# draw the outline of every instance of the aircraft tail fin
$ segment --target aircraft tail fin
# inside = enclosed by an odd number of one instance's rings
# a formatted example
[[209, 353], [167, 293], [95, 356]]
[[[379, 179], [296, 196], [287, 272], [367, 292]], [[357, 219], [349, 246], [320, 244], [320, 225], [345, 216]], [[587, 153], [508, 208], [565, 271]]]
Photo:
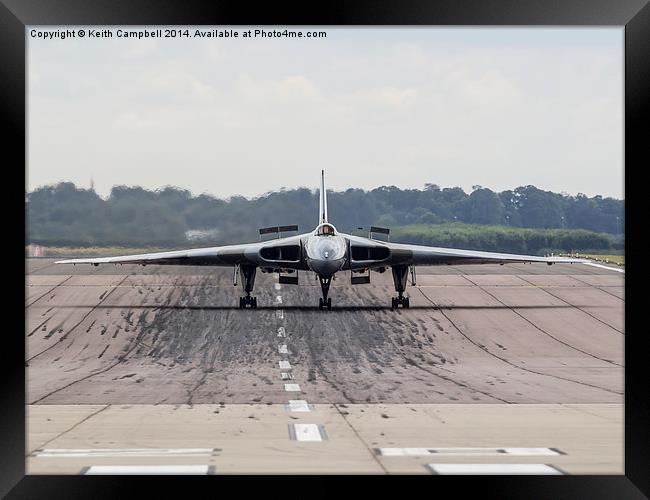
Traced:
[[321, 184], [320, 195], [319, 220], [319, 224], [321, 223], [328, 222], [327, 198], [327, 194], [325, 186], [324, 175], [324, 170], [322, 170]]

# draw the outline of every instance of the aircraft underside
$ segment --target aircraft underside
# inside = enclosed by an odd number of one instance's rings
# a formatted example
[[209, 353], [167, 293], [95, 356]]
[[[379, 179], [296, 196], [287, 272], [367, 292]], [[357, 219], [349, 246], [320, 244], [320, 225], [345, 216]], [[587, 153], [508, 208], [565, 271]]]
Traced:
[[[257, 270], [257, 266], [252, 264], [239, 265], [235, 272], [234, 284], [237, 285], [237, 276], [241, 282], [242, 290], [245, 295], [241, 296], [239, 302], [239, 308], [257, 308], [257, 297], [252, 295]], [[414, 266], [402, 265], [391, 266], [395, 289], [397, 295], [391, 298], [391, 308], [394, 309], [399, 307], [408, 308], [410, 304], [408, 296], [404, 295], [407, 283], [407, 279], [410, 271], [412, 278], [412, 284], [415, 284]], [[320, 284], [322, 296], [319, 300], [319, 309], [332, 309], [332, 299], [328, 296], [331, 283], [334, 278], [334, 274], [324, 275], [316, 273], [316, 278]], [[261, 272], [279, 272], [279, 283], [298, 285], [298, 269], [280, 269], [262, 268]], [[367, 268], [356, 271], [365, 275], [352, 278], [352, 284], [370, 283], [370, 281]], [[387, 267], [379, 267], [378, 272], [384, 272]], [[314, 271], [308, 268], [303, 270]], [[283, 271], [288, 274], [284, 274], [278, 271]]]

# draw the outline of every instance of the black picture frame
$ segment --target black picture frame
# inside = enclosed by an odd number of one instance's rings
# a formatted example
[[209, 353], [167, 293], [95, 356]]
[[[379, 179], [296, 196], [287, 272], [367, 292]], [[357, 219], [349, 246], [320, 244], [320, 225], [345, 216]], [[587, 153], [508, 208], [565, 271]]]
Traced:
[[[443, 0], [412, 0], [408, 2], [393, 0], [333, 1], [316, 4], [290, 1], [261, 3], [252, 8], [248, 3], [234, 1], [68, 0], [0, 0], [0, 117], [7, 126], [2, 139], [4, 158], [5, 174], [24, 166], [26, 175], [26, 52], [25, 27], [29, 25], [305, 25], [428, 25], [557, 26], [625, 26], [625, 189], [630, 195], [626, 201], [626, 253], [625, 428], [625, 475], [541, 477], [464, 477], [453, 480], [454, 495], [463, 495], [469, 488], [479, 486], [481, 496], [507, 498], [643, 498], [650, 490], [648, 447], [649, 397], [643, 365], [648, 360], [643, 338], [648, 328], [634, 328], [641, 315], [644, 293], [629, 292], [640, 287], [642, 262], [639, 248], [634, 245], [634, 227], [638, 227], [647, 213], [634, 191], [641, 188], [640, 174], [647, 163], [650, 74], [650, 7], [647, 0]], [[13, 328], [4, 330], [3, 365], [8, 369], [1, 383], [2, 433], [0, 471], [0, 495], [16, 498], [111, 498], [130, 495], [135, 485], [146, 484], [148, 496], [168, 491], [169, 481], [183, 478], [146, 478], [54, 476], [25, 476], [25, 393], [24, 338], [18, 333], [24, 330], [23, 297], [8, 292], [4, 314], [11, 316]], [[3, 253], [7, 261], [24, 259], [24, 199], [17, 188], [10, 188], [5, 199], [14, 237], [23, 243], [13, 245]], [[442, 491], [426, 477], [364, 478], [363, 488], [385, 488], [390, 482], [406, 493], [415, 485], [431, 488], [430, 494]], [[290, 479], [293, 487], [300, 481], [312, 493], [338, 495], [341, 488], [349, 488], [349, 477], [334, 488], [332, 478], [303, 477]], [[263, 482], [244, 479], [247, 493], [253, 488], [282, 488], [287, 479], [268, 476]], [[218, 494], [234, 484], [236, 477], [221, 477], [202, 484]], [[12, 292], [24, 284], [24, 272], [15, 266]]]

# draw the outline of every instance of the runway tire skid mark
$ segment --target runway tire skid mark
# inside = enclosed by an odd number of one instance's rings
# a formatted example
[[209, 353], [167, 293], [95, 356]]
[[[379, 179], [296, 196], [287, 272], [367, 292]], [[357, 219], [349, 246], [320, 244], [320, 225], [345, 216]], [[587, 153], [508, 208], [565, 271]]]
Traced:
[[[411, 310], [391, 310], [385, 307], [377, 310], [362, 307], [358, 310], [338, 309], [334, 305], [331, 312], [314, 311], [312, 320], [297, 320], [290, 316], [288, 331], [303, 330], [293, 339], [294, 345], [299, 341], [297, 364], [308, 376], [303, 388], [313, 402], [362, 403], [393, 402], [451, 402], [463, 400], [475, 402], [480, 401], [504, 402], [505, 400], [486, 391], [475, 388], [451, 375], [444, 366], [457, 362], [453, 356], [445, 352], [445, 343], [442, 339], [437, 319], [428, 317], [427, 312]], [[336, 297], [337, 303], [349, 304], [352, 300], [360, 300], [362, 304], [388, 300], [392, 292], [385, 286], [360, 288], [338, 287]]]
[[[121, 401], [161, 404], [172, 403], [260, 402], [272, 372], [264, 373], [261, 365], [273, 355], [277, 347], [272, 339], [263, 333], [266, 324], [272, 320], [272, 310], [240, 310], [234, 306], [239, 289], [213, 287], [211, 277], [205, 276], [196, 281], [194, 277], [184, 277], [176, 283], [180, 286], [163, 288], [164, 294], [153, 309], [154, 313], [139, 325], [138, 344], [129, 355], [128, 363], [115, 369], [112, 378], [134, 372], [139, 375], [122, 381], [124, 387], [116, 392]], [[194, 285], [187, 286], [190, 278], [194, 279]]]
[[[126, 278], [125, 276], [118, 284], [100, 295], [99, 301], [96, 305], [90, 306], [88, 311], [84, 313], [80, 320], [75, 323], [71, 328], [64, 332], [62, 331], [63, 321], [53, 328], [50, 331], [44, 338], [49, 339], [56, 332], [63, 333], [57, 340], [57, 342], [62, 342], [67, 338], [90, 316], [98, 309], [101, 305], [121, 284]], [[57, 343], [50, 343], [49, 346], [30, 355], [27, 360], [28, 363], [58, 345]], [[68, 313], [65, 319], [70, 317], [72, 313]], [[65, 313], [66, 309], [64, 306], [63, 310]], [[78, 306], [82, 308], [86, 306]], [[58, 308], [55, 305], [54, 308]]]
[[[254, 286], [260, 308], [240, 310], [236, 308], [241, 286], [233, 287], [231, 269], [182, 268], [154, 270], [123, 266], [122, 273], [133, 269], [142, 274], [127, 274], [123, 285], [104, 297], [67, 340], [75, 339], [73, 346], [64, 341], [33, 361], [28, 391], [29, 401], [52, 404], [83, 403], [121, 404], [286, 403], [287, 394], [278, 375], [277, 303], [273, 277], [260, 273]], [[320, 311], [317, 306], [320, 289], [308, 273], [300, 274], [300, 285], [282, 287], [282, 307], [293, 373], [300, 382], [301, 398], [315, 403], [407, 403], [619, 401], [621, 396], [546, 373], [535, 373], [515, 360], [482, 346], [442, 311], [415, 288], [408, 286], [412, 309], [390, 310], [389, 303], [394, 292], [390, 276], [373, 274], [371, 285], [350, 286], [344, 272], [332, 283], [332, 311]]]
[[35, 304], [42, 298], [49, 294], [53, 292], [62, 285], [66, 282], [68, 281], [72, 278], [72, 274], [59, 283], [49, 288], [45, 292], [41, 294], [30, 302], [25, 306], [26, 309]]

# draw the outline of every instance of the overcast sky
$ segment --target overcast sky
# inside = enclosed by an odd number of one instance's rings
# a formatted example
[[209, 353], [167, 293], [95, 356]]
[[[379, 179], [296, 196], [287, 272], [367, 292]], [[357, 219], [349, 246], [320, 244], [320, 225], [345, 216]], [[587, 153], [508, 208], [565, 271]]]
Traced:
[[328, 37], [312, 39], [177, 39], [74, 38], [47, 40], [28, 36], [28, 190], [65, 180], [87, 188], [92, 176], [97, 191], [105, 196], [116, 183], [156, 188], [171, 185], [224, 197], [239, 194], [250, 197], [283, 187], [318, 187], [320, 169], [325, 169], [328, 188], [340, 190], [350, 187], [373, 188], [384, 184], [417, 189], [430, 182], [445, 187], [459, 186], [471, 193], [473, 184], [499, 191], [529, 184], [557, 192], [623, 197], [623, 28], [322, 28]]

